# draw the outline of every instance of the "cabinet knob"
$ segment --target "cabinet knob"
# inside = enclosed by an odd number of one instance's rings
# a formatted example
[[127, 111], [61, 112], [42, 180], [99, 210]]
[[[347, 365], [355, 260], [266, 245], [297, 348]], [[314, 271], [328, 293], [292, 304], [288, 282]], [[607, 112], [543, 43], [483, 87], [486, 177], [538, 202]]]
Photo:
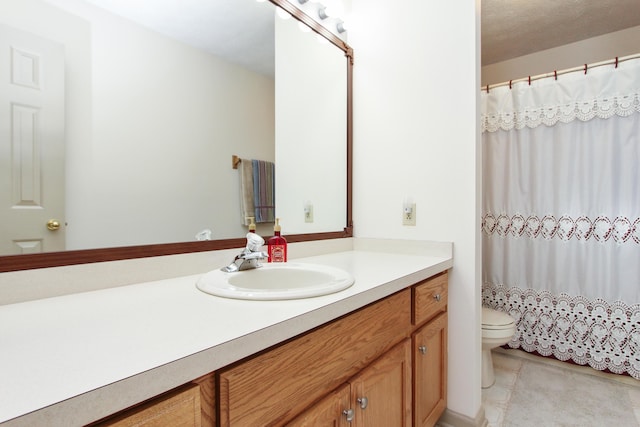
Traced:
[[419, 346], [418, 349], [422, 355], [426, 354], [427, 350], [426, 346], [422, 345], [423, 346]]
[[366, 397], [361, 397], [363, 398], [358, 398], [357, 401], [360, 405], [361, 409], [365, 409], [367, 407], [368, 403], [368, 398]]
[[434, 299], [438, 302], [442, 301], [441, 300], [441, 296], [440, 294], [436, 294], [435, 296], [434, 294]]
[[343, 410], [343, 415], [347, 416], [346, 417], [346, 421], [351, 422], [354, 418], [354, 413], [353, 409], [345, 409], [347, 410]]

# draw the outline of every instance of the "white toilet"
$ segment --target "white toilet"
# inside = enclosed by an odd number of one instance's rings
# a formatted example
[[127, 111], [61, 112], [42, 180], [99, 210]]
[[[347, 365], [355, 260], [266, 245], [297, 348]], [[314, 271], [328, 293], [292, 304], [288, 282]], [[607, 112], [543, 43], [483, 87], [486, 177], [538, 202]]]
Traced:
[[516, 324], [514, 319], [506, 313], [483, 306], [482, 311], [482, 388], [488, 388], [492, 386], [495, 381], [492, 357], [491, 352], [492, 349], [505, 344], [511, 340], [516, 330]]

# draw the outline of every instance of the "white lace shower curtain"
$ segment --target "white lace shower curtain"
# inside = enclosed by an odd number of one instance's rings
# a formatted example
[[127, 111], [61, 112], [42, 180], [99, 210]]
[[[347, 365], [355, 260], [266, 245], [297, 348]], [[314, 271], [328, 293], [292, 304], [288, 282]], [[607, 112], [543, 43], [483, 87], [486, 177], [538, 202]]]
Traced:
[[640, 380], [640, 59], [589, 69], [586, 74], [580, 72], [528, 82], [494, 88], [482, 94], [483, 166], [483, 304], [506, 311], [517, 320], [517, 332], [508, 346], [617, 373], [627, 373]]

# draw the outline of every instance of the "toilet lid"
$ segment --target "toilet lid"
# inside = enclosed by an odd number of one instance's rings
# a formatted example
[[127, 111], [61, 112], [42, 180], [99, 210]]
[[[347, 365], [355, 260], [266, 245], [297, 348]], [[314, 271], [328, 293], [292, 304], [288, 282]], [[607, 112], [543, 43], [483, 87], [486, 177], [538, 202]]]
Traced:
[[482, 312], [482, 327], [485, 329], [495, 329], [507, 327], [514, 324], [514, 319], [506, 313], [496, 310], [485, 307], [483, 307]]

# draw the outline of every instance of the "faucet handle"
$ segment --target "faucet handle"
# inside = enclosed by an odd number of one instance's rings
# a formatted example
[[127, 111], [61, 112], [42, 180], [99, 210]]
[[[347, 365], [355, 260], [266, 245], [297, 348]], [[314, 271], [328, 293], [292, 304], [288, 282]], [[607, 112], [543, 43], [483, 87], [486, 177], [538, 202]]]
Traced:
[[268, 258], [268, 254], [262, 251], [256, 251], [254, 252], [250, 252], [244, 255], [242, 258], [248, 260], [252, 259], [256, 259], [258, 260]]
[[257, 234], [255, 233], [249, 232], [246, 236], [247, 240], [246, 249], [252, 252], [258, 252], [264, 244], [265, 242], [263, 238]]

